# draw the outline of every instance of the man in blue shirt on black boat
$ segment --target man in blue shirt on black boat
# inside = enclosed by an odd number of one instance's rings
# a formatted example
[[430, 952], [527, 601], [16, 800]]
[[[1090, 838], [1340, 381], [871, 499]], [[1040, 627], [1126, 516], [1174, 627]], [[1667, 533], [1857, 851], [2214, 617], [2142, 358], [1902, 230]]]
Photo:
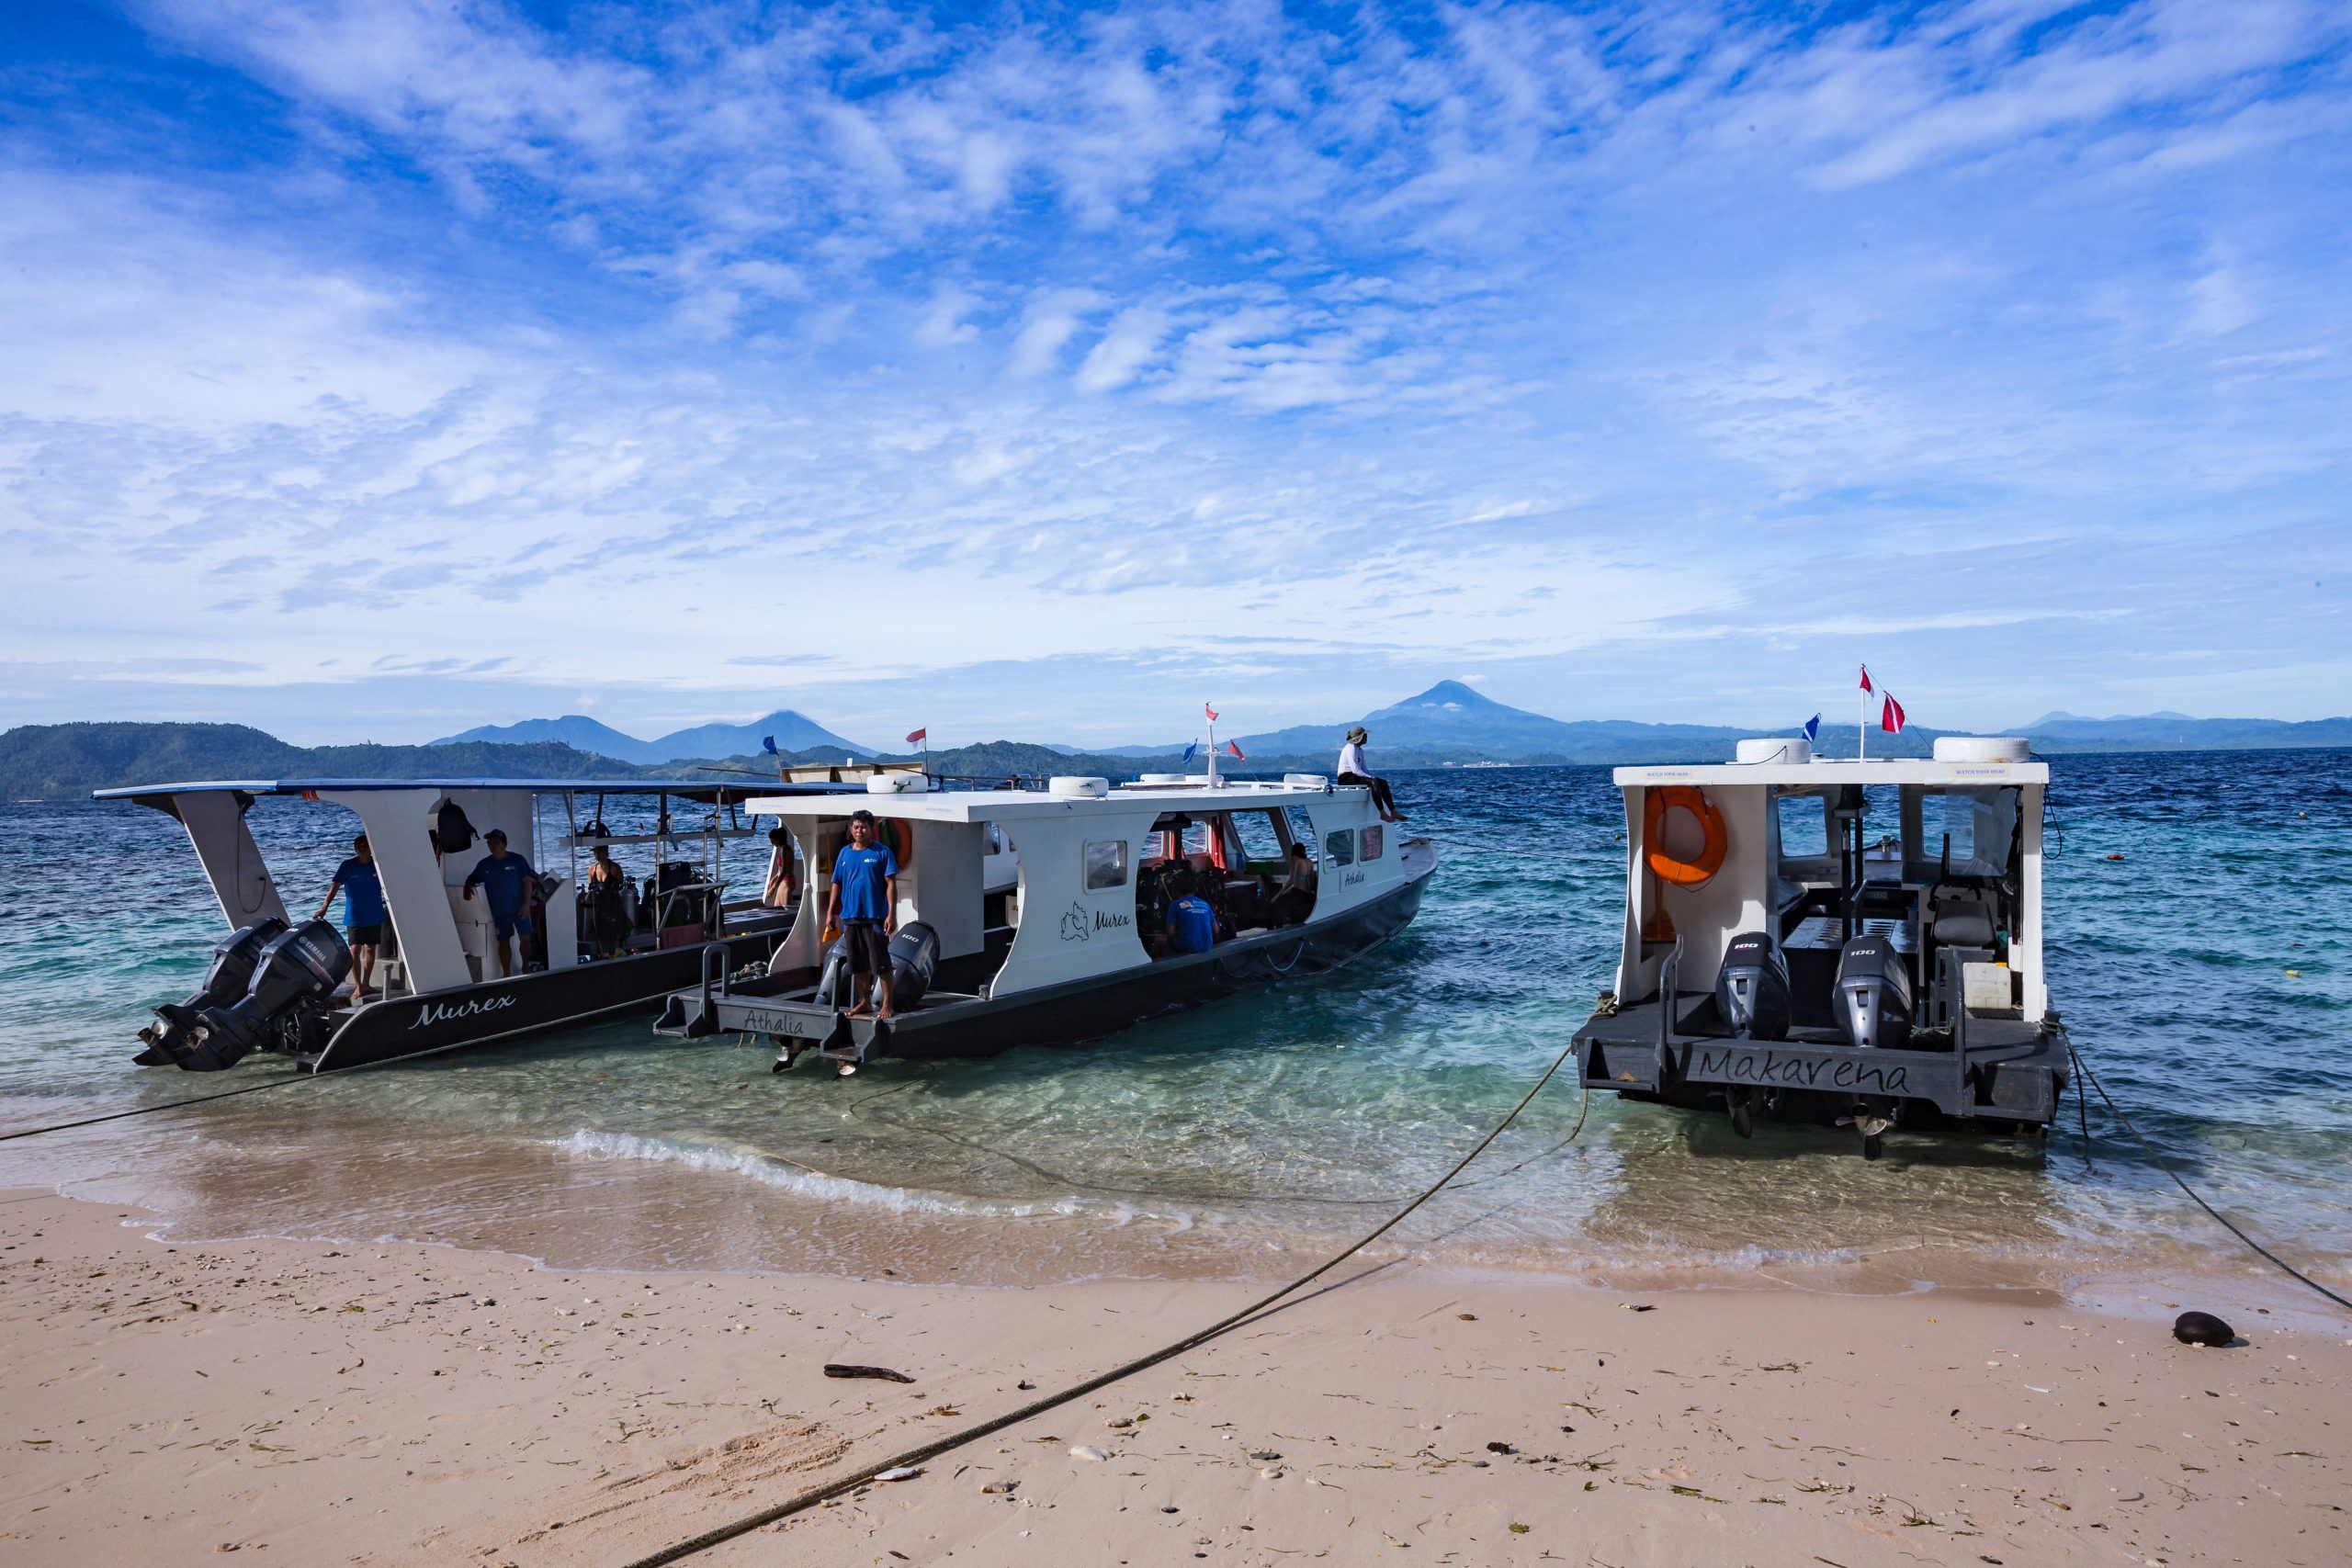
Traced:
[[463, 897], [470, 901], [477, 885], [482, 888], [496, 933], [498, 958], [502, 976], [513, 976], [516, 970], [510, 943], [517, 934], [527, 939], [534, 930], [526, 909], [538, 886], [536, 874], [524, 857], [508, 853], [506, 834], [493, 828], [483, 838], [490, 853], [475, 866], [463, 886]]
[[388, 914], [379, 873], [374, 862], [368, 837], [362, 833], [353, 840], [354, 855], [339, 864], [314, 918], [323, 919], [338, 889], [345, 893], [346, 900], [346, 933], [353, 964], [353, 998], [356, 1004], [372, 996], [372, 974]]
[[850, 1017], [865, 1017], [872, 993], [878, 988], [880, 1021], [894, 1018], [888, 941], [896, 927], [898, 863], [889, 846], [879, 842], [876, 819], [871, 810], [858, 809], [850, 818], [851, 842], [839, 852], [831, 871], [827, 923], [838, 923], [846, 940], [856, 992]]

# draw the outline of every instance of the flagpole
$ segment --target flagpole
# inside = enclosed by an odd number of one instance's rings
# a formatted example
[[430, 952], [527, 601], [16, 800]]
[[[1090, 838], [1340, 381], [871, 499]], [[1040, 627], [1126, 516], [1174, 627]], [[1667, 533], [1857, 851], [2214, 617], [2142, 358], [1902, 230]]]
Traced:
[[1870, 694], [1867, 688], [1858, 688], [1858, 761], [1866, 761], [1867, 741], [1867, 701]]
[[1215, 734], [1215, 718], [1212, 715], [1208, 721], [1207, 786], [1213, 790], [1218, 787], [1217, 753]]

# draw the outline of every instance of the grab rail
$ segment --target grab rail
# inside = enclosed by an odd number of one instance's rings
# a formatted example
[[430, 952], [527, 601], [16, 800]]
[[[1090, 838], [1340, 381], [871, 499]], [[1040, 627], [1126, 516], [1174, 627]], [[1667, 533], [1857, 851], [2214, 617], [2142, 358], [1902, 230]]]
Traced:
[[707, 942], [701, 946], [700, 1014], [690, 1032], [715, 1032], [713, 986], [716, 982], [718, 997], [731, 995], [731, 952], [725, 942]]
[[1686, 937], [1678, 931], [1671, 950], [1661, 969], [1659, 1026], [1653, 1081], [1657, 1088], [1663, 1089], [1667, 1083], [1670, 1047], [1675, 1039], [1674, 1029], [1679, 1004], [1679, 965], [1684, 951]]

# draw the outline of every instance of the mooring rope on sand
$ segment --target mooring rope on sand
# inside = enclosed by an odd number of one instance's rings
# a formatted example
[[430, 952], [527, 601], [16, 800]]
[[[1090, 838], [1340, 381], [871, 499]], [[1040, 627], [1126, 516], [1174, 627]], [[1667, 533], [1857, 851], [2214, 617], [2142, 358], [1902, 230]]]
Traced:
[[2109, 1111], [2132, 1134], [2147, 1156], [2188, 1198], [2245, 1246], [2291, 1278], [2339, 1306], [2352, 1312], [2352, 1301], [2290, 1264], [2245, 1231], [2197, 1191], [2159, 1152], [2108, 1093], [2069, 1039], [2067, 1043], [2068, 1053], [2078, 1073], [2088, 1082]]
[[[1164, 1347], [1012, 1411], [867, 1465], [848, 1475], [716, 1527], [692, 1538], [631, 1561], [625, 1568], [661, 1568], [789, 1517], [868, 1483], [888, 1471], [920, 1464], [1057, 1407], [1202, 1346], [1252, 1319], [1335, 1268], [1383, 1235], [1442, 1190], [1510, 1126], [1549, 1083], [1575, 1050], [1566, 1046], [1516, 1105], [1437, 1180], [1374, 1230], [1283, 1286], [1235, 1313]], [[1575, 1128], [1562, 1146], [1579, 1133], [1590, 1107], [1587, 1086]]]

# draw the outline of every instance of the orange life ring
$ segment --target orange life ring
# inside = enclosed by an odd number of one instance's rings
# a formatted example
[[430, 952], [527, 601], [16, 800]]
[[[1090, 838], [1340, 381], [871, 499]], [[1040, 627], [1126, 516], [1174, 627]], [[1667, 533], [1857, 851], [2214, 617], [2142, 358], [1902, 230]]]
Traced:
[[876, 822], [878, 840], [890, 849], [902, 871], [910, 864], [914, 847], [914, 840], [910, 823], [896, 818], [880, 818]]
[[[1684, 886], [1701, 886], [1711, 880], [1722, 867], [1728, 848], [1725, 824], [1720, 812], [1698, 786], [1653, 787], [1646, 791], [1644, 831], [1648, 868], [1663, 881]], [[1679, 807], [1698, 819], [1703, 833], [1703, 843], [1696, 860], [1686, 862], [1671, 858], [1662, 847], [1661, 831], [1667, 811]]]

